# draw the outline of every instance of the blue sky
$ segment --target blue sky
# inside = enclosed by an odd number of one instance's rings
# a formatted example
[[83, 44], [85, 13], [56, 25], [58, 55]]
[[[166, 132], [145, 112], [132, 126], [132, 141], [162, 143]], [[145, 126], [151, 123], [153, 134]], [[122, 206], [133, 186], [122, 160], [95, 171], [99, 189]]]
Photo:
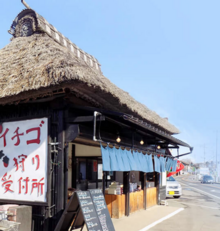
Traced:
[[[215, 158], [216, 148], [216, 138], [217, 130], [220, 143], [220, 119], [219, 92], [220, 82], [219, 78], [220, 34], [219, 26], [220, 16], [219, 12], [220, 6], [220, 0], [178, 0], [138, 0], [134, 1], [128, 0], [113, 0], [109, 1], [93, 0], [67, 0], [63, 1], [47, 0], [27, 0], [27, 3], [79, 47], [97, 58], [101, 64], [104, 75], [121, 88], [129, 93], [136, 99], [163, 117], [168, 117], [170, 122], [177, 126], [182, 133], [176, 137], [187, 142], [195, 148], [192, 157], [198, 161], [204, 161], [204, 150], [206, 161]], [[0, 16], [0, 49], [8, 44], [11, 36], [7, 32], [13, 20], [24, 7], [19, 0], [12, 0], [8, 1], [1, 1]], [[218, 155], [220, 161], [220, 147], [218, 143]]]

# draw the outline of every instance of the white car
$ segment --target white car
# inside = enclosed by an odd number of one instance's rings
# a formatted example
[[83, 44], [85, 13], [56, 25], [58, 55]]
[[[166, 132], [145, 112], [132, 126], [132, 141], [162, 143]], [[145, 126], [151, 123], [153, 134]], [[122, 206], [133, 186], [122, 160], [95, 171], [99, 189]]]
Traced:
[[182, 188], [179, 182], [175, 180], [171, 175], [168, 179], [167, 177], [166, 191], [166, 195], [167, 197], [169, 196], [173, 196], [175, 198], [179, 198], [182, 194]]

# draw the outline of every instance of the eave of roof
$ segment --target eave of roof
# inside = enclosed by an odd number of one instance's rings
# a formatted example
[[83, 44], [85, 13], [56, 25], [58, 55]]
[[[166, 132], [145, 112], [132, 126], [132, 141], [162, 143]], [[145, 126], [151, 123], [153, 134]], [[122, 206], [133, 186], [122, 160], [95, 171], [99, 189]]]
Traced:
[[[107, 120], [108, 120], [108, 117], [113, 118], [119, 118], [116, 120], [119, 120], [126, 124], [140, 128], [148, 133], [158, 137], [158, 138], [168, 141], [168, 143], [176, 146], [180, 145], [188, 148], [193, 151], [193, 147], [186, 143], [174, 137], [170, 134], [149, 123], [147, 123], [135, 117], [124, 113], [107, 110], [103, 109], [90, 107], [86, 107], [76, 106], [74, 104], [73, 108], [85, 110], [93, 112], [95, 111], [99, 112], [104, 115], [105, 115]], [[166, 147], [169, 148], [169, 147], [170, 146]]]

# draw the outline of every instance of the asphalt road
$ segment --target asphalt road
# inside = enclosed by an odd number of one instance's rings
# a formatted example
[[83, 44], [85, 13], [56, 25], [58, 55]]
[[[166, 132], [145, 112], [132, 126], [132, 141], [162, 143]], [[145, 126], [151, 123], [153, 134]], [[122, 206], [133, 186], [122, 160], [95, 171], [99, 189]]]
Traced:
[[220, 230], [220, 184], [212, 184], [214, 185], [206, 184], [202, 184], [199, 181], [193, 180], [191, 176], [185, 176], [183, 177], [177, 177], [178, 182], [182, 185], [183, 195], [179, 199], [175, 199], [172, 197], [167, 198], [169, 206], [180, 207], [184, 208], [184, 210], [176, 215], [166, 220], [152, 228], [149, 230], [158, 231], [168, 231], [172, 230], [179, 231], [199, 231]]
[[183, 186], [184, 184], [188, 185], [190, 187], [197, 189], [197, 191], [202, 190], [200, 191], [204, 193], [205, 191], [206, 195], [211, 194], [209, 195], [218, 199], [220, 199], [220, 184], [202, 184], [200, 181], [194, 180], [194, 178], [190, 176], [191, 177], [183, 177], [182, 180], [179, 180]]

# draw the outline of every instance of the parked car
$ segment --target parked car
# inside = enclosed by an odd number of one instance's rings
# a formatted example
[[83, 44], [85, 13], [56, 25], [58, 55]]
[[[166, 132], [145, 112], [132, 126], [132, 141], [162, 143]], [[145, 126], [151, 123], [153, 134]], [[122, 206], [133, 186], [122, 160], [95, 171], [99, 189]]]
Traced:
[[173, 196], [175, 198], [179, 198], [182, 194], [182, 188], [179, 182], [175, 180], [171, 175], [168, 179], [167, 177], [166, 192], [166, 196]]
[[214, 183], [214, 179], [211, 177], [213, 176], [205, 175], [202, 177], [201, 183], [208, 183], [213, 184]]

